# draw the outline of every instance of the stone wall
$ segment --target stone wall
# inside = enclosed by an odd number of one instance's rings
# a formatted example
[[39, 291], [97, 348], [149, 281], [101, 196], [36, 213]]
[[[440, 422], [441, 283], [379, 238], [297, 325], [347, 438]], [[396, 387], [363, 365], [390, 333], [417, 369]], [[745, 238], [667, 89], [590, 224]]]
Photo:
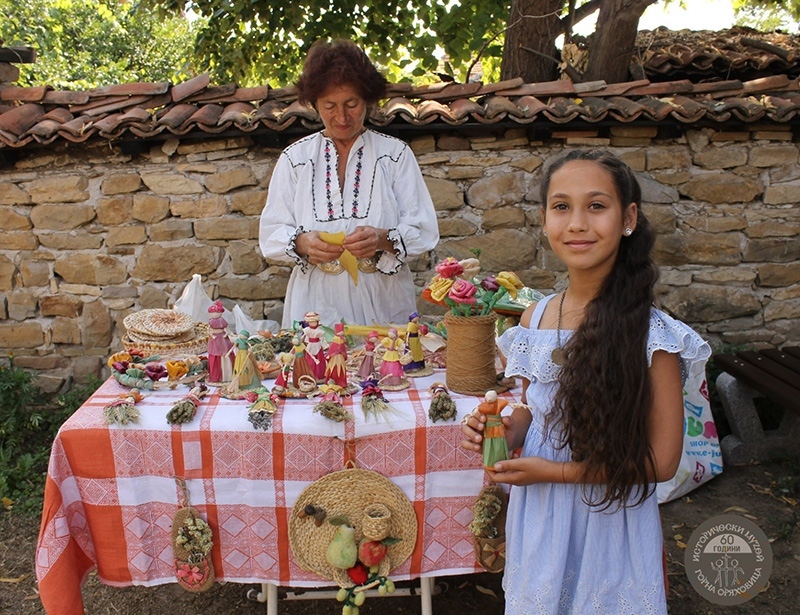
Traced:
[[[0, 166], [0, 357], [13, 353], [16, 365], [36, 371], [43, 389], [57, 391], [69, 380], [102, 374], [105, 358], [121, 348], [122, 318], [138, 309], [171, 307], [194, 272], [201, 274], [208, 293], [231, 307], [237, 303], [252, 317], [279, 320], [290, 268], [263, 261], [258, 248], [258, 222], [278, 149], [266, 149], [247, 137], [172, 139], [130, 152], [130, 148], [107, 143], [58, 145], [21, 151], [15, 161]], [[746, 127], [737, 132], [693, 129], [677, 136], [660, 136], [658, 128], [622, 126], [588, 131], [555, 131], [542, 143], [523, 128], [466, 136], [450, 130], [410, 138], [439, 214], [441, 242], [435, 253], [411, 263], [421, 290], [435, 263], [444, 256], [468, 257], [470, 248], [481, 248], [486, 270], [515, 270], [527, 285], [546, 292], [565, 286], [565, 272], [541, 236], [538, 189], [543, 162], [571, 146], [608, 146], [636, 170], [644, 190], [644, 208], [659, 232], [657, 259], [662, 268], [658, 295], [663, 307], [698, 330], [712, 344], [780, 345], [800, 341], [800, 178], [798, 143], [787, 125]], [[436, 307], [421, 302], [422, 313], [438, 314]]]

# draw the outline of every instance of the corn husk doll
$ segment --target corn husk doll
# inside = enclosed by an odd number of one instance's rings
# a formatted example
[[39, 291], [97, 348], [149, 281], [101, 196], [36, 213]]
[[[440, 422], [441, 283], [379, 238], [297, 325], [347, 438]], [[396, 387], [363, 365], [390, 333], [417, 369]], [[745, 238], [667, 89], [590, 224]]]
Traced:
[[483, 436], [483, 464], [485, 468], [492, 469], [495, 463], [508, 459], [509, 455], [504, 426], [501, 419], [501, 410], [508, 405], [507, 401], [498, 398], [496, 391], [490, 390], [485, 393], [484, 402], [480, 403], [477, 408], [480, 413], [486, 416], [486, 420]]
[[166, 415], [167, 422], [171, 424], [176, 424], [187, 423], [193, 420], [203, 397], [208, 393], [208, 387], [202, 382], [192, 388], [188, 394], [174, 405]]

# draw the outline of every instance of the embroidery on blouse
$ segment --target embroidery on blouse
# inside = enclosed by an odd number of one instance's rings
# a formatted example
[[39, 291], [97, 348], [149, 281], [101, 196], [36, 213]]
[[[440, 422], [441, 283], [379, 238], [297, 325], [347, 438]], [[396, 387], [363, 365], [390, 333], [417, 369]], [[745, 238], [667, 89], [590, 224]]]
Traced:
[[303, 226], [299, 226], [295, 232], [289, 240], [285, 253], [294, 260], [295, 264], [301, 267], [301, 271], [305, 273], [309, 264], [306, 259], [297, 254], [296, 249], [296, 242], [297, 238], [301, 233], [305, 232]]
[[[330, 148], [330, 141], [326, 138], [325, 143], [324, 154], [326, 165], [325, 187], [326, 191], [328, 221], [334, 220], [336, 214], [332, 198], [332, 179], [333, 175], [332, 162], [332, 156]], [[357, 158], [353, 191], [353, 199], [351, 207], [352, 218], [359, 218], [359, 197], [363, 163], [364, 144], [356, 151], [356, 158]]]

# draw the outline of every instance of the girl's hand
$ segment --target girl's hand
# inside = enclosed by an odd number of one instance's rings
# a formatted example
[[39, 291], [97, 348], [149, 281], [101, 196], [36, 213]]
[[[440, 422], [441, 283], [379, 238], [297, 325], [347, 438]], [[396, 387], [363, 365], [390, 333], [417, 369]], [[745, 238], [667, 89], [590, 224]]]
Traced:
[[303, 232], [295, 239], [295, 250], [298, 255], [305, 258], [312, 264], [316, 265], [331, 262], [337, 259], [344, 251], [343, 247], [327, 243], [321, 239], [317, 231]]
[[385, 231], [369, 226], [360, 226], [355, 228], [353, 232], [346, 237], [344, 241], [344, 248], [346, 249], [358, 259], [367, 258], [372, 257], [375, 253], [384, 248], [382, 243], [385, 243]]
[[520, 486], [549, 482], [561, 482], [559, 474], [561, 463], [547, 460], [535, 457], [524, 457], [497, 462], [492, 470], [486, 470], [490, 477], [494, 482]]
[[482, 449], [483, 436], [482, 433], [485, 427], [486, 419], [486, 415], [470, 413], [463, 418], [461, 428], [462, 434], [466, 437], [461, 442], [461, 447], [467, 450], [474, 451], [480, 453]]

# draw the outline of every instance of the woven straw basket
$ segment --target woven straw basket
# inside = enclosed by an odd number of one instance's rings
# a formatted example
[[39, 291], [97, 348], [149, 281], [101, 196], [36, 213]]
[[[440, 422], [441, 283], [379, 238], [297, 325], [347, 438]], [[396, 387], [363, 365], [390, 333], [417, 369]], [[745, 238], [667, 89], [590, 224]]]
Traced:
[[345, 571], [337, 569], [328, 564], [325, 556], [327, 548], [338, 528], [325, 520], [318, 528], [311, 518], [298, 515], [309, 505], [324, 509], [328, 518], [338, 516], [346, 518], [349, 524], [355, 528], [354, 537], [357, 544], [365, 537], [365, 517], [368, 535], [378, 526], [378, 531], [386, 532], [386, 536], [401, 539], [396, 543], [388, 546], [387, 554], [381, 565], [380, 574], [384, 576], [407, 560], [411, 555], [416, 544], [418, 523], [412, 504], [402, 491], [385, 476], [370, 470], [355, 468], [337, 471], [322, 477], [307, 487], [299, 496], [291, 512], [289, 523], [289, 540], [292, 553], [299, 566], [305, 570], [313, 572], [344, 587], [349, 587], [353, 585]]

